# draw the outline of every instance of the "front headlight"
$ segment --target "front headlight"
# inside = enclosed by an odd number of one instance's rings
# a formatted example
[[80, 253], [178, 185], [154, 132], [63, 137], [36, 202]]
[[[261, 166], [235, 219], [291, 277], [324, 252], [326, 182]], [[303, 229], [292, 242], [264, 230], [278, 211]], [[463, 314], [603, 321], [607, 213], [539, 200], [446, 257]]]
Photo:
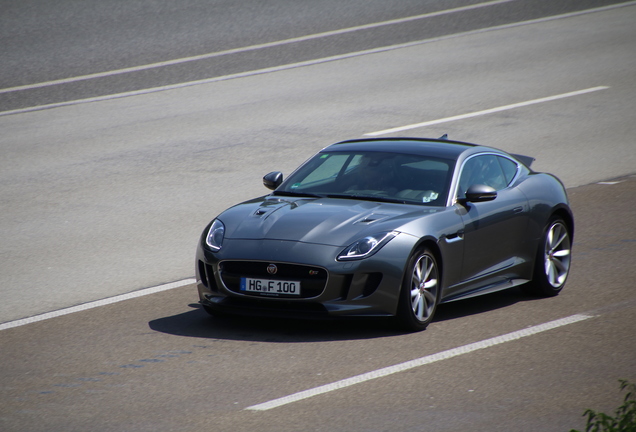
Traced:
[[224, 224], [219, 220], [215, 219], [211, 225], [208, 231], [206, 238], [206, 245], [214, 251], [218, 251], [222, 246], [225, 230]]
[[364, 259], [374, 254], [399, 233], [391, 230], [390, 232], [383, 232], [375, 235], [367, 236], [353, 243], [346, 248], [338, 255], [337, 260], [342, 261]]

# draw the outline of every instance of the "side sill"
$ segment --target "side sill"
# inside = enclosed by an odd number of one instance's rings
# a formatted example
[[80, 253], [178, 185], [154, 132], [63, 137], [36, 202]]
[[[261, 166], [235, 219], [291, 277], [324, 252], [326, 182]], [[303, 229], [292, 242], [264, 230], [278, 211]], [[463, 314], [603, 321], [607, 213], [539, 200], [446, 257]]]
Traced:
[[441, 300], [440, 304], [441, 303], [447, 303], [455, 301], [462, 300], [475, 297], [500, 291], [512, 288], [516, 286], [524, 284], [530, 281], [527, 279], [508, 279], [508, 280], [478, 288], [468, 292], [457, 295]]

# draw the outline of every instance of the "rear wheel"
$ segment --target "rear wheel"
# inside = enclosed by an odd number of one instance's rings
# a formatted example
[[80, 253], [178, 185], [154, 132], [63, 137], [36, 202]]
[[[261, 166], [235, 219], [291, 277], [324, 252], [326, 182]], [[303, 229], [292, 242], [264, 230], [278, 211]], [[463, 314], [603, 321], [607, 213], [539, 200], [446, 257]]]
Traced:
[[409, 331], [420, 331], [425, 329], [432, 320], [439, 301], [440, 288], [439, 269], [434, 255], [428, 249], [420, 249], [410, 257], [400, 294], [400, 299], [398, 307], [398, 319], [401, 327]]
[[544, 296], [555, 296], [559, 294], [565, 284], [569, 272], [571, 260], [571, 238], [569, 229], [563, 219], [557, 217], [552, 219], [547, 225], [538, 249], [532, 282], [524, 286], [525, 291], [535, 295]]

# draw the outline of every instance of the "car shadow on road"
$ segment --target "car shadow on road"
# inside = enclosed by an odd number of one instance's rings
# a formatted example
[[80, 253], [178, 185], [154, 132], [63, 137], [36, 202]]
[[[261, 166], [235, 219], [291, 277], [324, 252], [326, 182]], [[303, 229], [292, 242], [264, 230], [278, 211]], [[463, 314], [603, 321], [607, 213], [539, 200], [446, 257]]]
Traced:
[[525, 293], [519, 287], [497, 292], [490, 294], [440, 305], [437, 310], [434, 318], [434, 322], [445, 321], [482, 313], [507, 307], [520, 302], [539, 300], [539, 298], [531, 296]]
[[[383, 318], [366, 318], [327, 320], [308, 320], [273, 318], [234, 317], [220, 318], [210, 316], [197, 304], [190, 304], [191, 311], [150, 321], [148, 326], [154, 331], [174, 335], [208, 339], [236, 340], [283, 343], [295, 343], [329, 341], [369, 339], [404, 335], [405, 332], [397, 328], [391, 319]], [[434, 322], [439, 322], [456, 319], [507, 307], [521, 301], [528, 301], [533, 299], [515, 288], [481, 297], [440, 305], [435, 315]]]
[[396, 329], [388, 319], [367, 318], [359, 319], [329, 320], [310, 320], [279, 318], [236, 317], [213, 317], [209, 315], [197, 304], [189, 304], [192, 310], [173, 316], [157, 319], [149, 322], [149, 327], [153, 330], [164, 333], [175, 335], [208, 339], [217, 339], [285, 343], [313, 342], [377, 338], [396, 335], [404, 333]]

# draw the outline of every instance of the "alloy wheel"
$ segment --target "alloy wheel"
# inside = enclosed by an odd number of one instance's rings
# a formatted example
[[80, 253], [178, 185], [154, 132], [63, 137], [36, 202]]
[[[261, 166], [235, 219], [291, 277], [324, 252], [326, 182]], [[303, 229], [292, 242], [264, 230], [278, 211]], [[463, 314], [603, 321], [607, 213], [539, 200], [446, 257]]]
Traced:
[[551, 225], [546, 237], [544, 254], [545, 272], [548, 281], [554, 288], [558, 288], [564, 284], [569, 271], [571, 258], [571, 243], [569, 234], [566, 226], [561, 221], [556, 221]]
[[438, 292], [438, 272], [436, 264], [433, 258], [427, 254], [422, 254], [416, 261], [413, 267], [411, 278], [411, 289], [410, 294], [412, 311], [417, 320], [424, 322], [428, 320], [434, 312], [437, 300]]

